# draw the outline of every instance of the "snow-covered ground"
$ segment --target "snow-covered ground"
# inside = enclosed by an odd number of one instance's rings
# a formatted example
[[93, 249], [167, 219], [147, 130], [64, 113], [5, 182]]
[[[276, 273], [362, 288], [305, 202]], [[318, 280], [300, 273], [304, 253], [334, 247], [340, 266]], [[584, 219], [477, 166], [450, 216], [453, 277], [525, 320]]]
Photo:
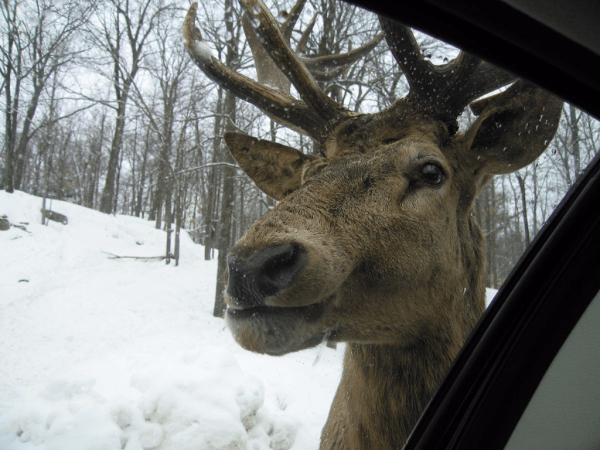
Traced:
[[50, 209], [68, 216], [68, 225], [53, 222], [41, 226], [41, 199], [19, 192], [10, 195], [0, 190], [0, 215], [7, 215], [11, 223], [22, 223], [27, 231], [13, 227], [0, 233], [0, 450], [149, 450], [317, 450], [319, 437], [341, 374], [343, 345], [336, 350], [322, 347], [279, 357], [262, 356], [244, 351], [234, 342], [223, 321], [212, 317], [217, 261], [203, 261], [203, 250], [182, 233], [180, 267], [157, 260], [110, 259], [110, 254], [125, 256], [158, 256], [164, 254], [165, 233], [154, 228], [151, 222], [126, 216], [114, 217], [64, 202], [53, 201]]

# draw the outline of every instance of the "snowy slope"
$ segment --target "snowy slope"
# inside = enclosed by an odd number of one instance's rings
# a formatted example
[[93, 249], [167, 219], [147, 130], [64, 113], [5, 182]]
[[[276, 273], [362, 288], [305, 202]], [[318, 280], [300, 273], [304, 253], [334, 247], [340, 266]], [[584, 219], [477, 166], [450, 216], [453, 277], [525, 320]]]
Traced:
[[41, 226], [41, 199], [19, 192], [9, 195], [0, 190], [0, 215], [7, 215], [11, 223], [27, 223], [26, 231], [16, 228], [0, 232], [0, 450], [137, 450], [146, 449], [169, 450], [310, 450], [318, 448], [318, 440], [341, 374], [343, 345], [336, 350], [322, 347], [279, 357], [250, 354], [235, 344], [223, 321], [212, 317], [217, 261], [203, 261], [203, 250], [183, 234], [180, 267], [166, 266], [163, 261], [110, 259], [106, 252], [123, 256], [158, 256], [164, 254], [165, 233], [154, 228], [152, 223], [127, 216], [109, 216], [69, 203], [54, 201], [50, 209], [68, 216], [68, 226], [53, 222]]
[[[9, 195], [0, 190], [0, 215], [7, 215], [11, 223], [27, 222], [26, 231], [16, 228], [0, 232], [0, 450], [36, 449], [41, 450], [184, 449], [315, 449], [341, 373], [342, 349], [318, 348], [277, 358], [248, 353], [235, 344], [223, 321], [212, 317], [216, 261], [203, 261], [203, 250], [183, 234], [180, 266], [176, 268], [161, 261], [110, 259], [106, 252], [123, 256], [157, 256], [165, 253], [165, 233], [154, 229], [152, 223], [127, 216], [112, 217], [68, 203], [54, 201], [50, 208], [68, 216], [69, 225], [51, 222], [46, 227], [40, 224], [41, 199], [19, 192]], [[320, 351], [319, 363], [312, 366]]]

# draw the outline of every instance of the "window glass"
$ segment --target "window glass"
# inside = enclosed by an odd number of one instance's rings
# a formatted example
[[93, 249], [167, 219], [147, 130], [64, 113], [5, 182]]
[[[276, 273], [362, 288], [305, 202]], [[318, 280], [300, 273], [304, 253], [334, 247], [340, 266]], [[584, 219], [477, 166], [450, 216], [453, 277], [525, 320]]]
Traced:
[[600, 422], [596, 407], [600, 396], [596, 381], [600, 373], [600, 348], [597, 344], [600, 340], [597, 324], [600, 320], [600, 297], [596, 296], [576, 325], [556, 356], [538, 387], [506, 445], [506, 449], [522, 449], [535, 447], [585, 449], [596, 448], [599, 443], [598, 431]]

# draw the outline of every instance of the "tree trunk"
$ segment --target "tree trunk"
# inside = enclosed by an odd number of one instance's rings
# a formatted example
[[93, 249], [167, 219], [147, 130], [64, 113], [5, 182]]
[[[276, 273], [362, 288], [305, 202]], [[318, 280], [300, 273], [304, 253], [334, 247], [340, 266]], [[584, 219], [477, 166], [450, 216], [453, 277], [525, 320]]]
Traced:
[[497, 256], [497, 250], [496, 235], [499, 222], [496, 205], [496, 192], [494, 179], [489, 183], [490, 189], [490, 212], [493, 218], [491, 221], [491, 227], [488, 232], [488, 237], [487, 241], [489, 250], [489, 264], [488, 269], [490, 276], [490, 286], [494, 288], [498, 288]]
[[172, 223], [171, 216], [171, 191], [167, 191], [165, 198], [165, 217], [166, 241], [166, 264], [170, 264], [171, 254], [172, 256], [171, 247], [171, 238], [172, 230], [171, 221]]
[[574, 160], [574, 180], [577, 179], [581, 172], [580, 144], [579, 127], [579, 118], [577, 115], [577, 110], [571, 105], [569, 105], [569, 117], [571, 133], [572, 151], [573, 156]]
[[181, 230], [182, 216], [181, 199], [182, 193], [181, 188], [177, 190], [176, 204], [175, 209], [176, 207], [176, 222], [174, 252], [175, 264], [176, 268], [179, 264], [180, 250], [180, 234]]
[[[27, 155], [26, 154], [28, 144], [31, 137], [30, 130], [37, 108], [40, 96], [44, 86], [41, 80], [34, 79], [34, 90], [31, 97], [23, 124], [19, 141], [15, 151], [15, 160], [13, 181], [15, 189], [21, 189], [22, 180], [25, 169], [26, 159]], [[52, 97], [54, 97], [55, 86], [53, 89]]]
[[142, 215], [143, 196], [145, 180], [146, 172], [147, 159], [150, 146], [149, 143], [150, 127], [147, 127], [147, 131], [146, 136], [144, 143], [144, 149], [143, 153], [142, 166], [140, 170], [140, 177], [139, 175], [137, 198], [135, 209], [135, 217], [141, 217]]
[[237, 236], [235, 240], [239, 240], [245, 231], [245, 216], [244, 218], [245, 206], [244, 195], [246, 182], [242, 180], [240, 184], [239, 203], [238, 229]]
[[126, 105], [130, 82], [124, 84], [122, 94], [118, 100], [119, 104], [117, 111], [116, 123], [110, 152], [106, 179], [100, 202], [100, 211], [110, 215], [113, 210], [113, 205], [115, 201], [115, 185], [118, 163], [122, 144], [125, 121]]
[[[6, 53], [6, 66], [4, 69], [4, 88], [6, 101], [5, 108], [5, 163], [4, 172], [0, 181], [3, 188], [9, 193], [14, 193], [14, 187], [13, 180], [14, 174], [14, 156], [16, 137], [16, 122], [17, 116], [20, 85], [18, 78], [15, 81], [15, 94], [13, 99], [13, 81], [12, 77], [15, 69], [19, 70], [21, 61], [21, 53], [20, 49], [16, 49], [15, 37], [18, 36], [17, 21], [17, 2], [14, 2], [12, 9], [9, 9], [9, 4], [5, 3], [7, 18], [7, 47], [2, 51]], [[12, 64], [16, 61], [16, 67]]]
[[[224, 299], [225, 284], [223, 275], [226, 270], [226, 262], [227, 252], [231, 244], [231, 232], [234, 197], [234, 182], [235, 170], [232, 165], [236, 163], [227, 149], [222, 154], [222, 161], [232, 164], [223, 166], [221, 173], [223, 177], [220, 221], [221, 229], [219, 236], [217, 282], [213, 315], [217, 317], [224, 317], [226, 306]], [[235, 68], [238, 59], [236, 35], [239, 35], [239, 30], [233, 30], [236, 25], [239, 29], [239, 22], [234, 18], [232, 0], [225, 0], [225, 19], [227, 42], [226, 66]], [[223, 107], [223, 116], [227, 118], [223, 131], [235, 131], [236, 98], [231, 92], [226, 91]]]
[[[5, 78], [5, 88], [4, 86], [6, 101], [5, 126], [5, 166], [2, 180], [2, 184], [7, 193], [14, 193], [14, 165], [16, 133], [16, 111], [18, 111], [18, 99], [19, 91], [15, 88], [15, 98], [13, 99], [11, 89], [11, 77], [13, 69], [11, 63], [11, 57], [9, 52], [9, 61], [7, 65], [7, 74]], [[9, 37], [9, 51], [11, 47]], [[19, 84], [17, 80], [17, 88]]]
[[[217, 168], [212, 168], [208, 177], [208, 200], [206, 209], [204, 241], [205, 251], [205, 260], [210, 260], [212, 248], [216, 246], [216, 223], [215, 223], [217, 192], [218, 188], [217, 179]], [[216, 163], [220, 152], [221, 138], [222, 132], [221, 128], [223, 109], [223, 88], [219, 87], [217, 103], [213, 132], [214, 133], [212, 163]]]
[[112, 213], [112, 214], [116, 214], [117, 212], [118, 200], [119, 197], [120, 181], [121, 170], [123, 157], [123, 152], [120, 152], [119, 165], [118, 163], [116, 178], [115, 187], [114, 202], [113, 200], [114, 207]]
[[532, 217], [533, 221], [532, 231], [533, 236], [537, 235], [540, 227], [538, 223], [538, 205], [541, 196], [541, 192], [538, 192], [538, 179], [537, 162], [534, 162], [531, 166], [532, 173], [533, 193]]
[[519, 173], [515, 173], [516, 177], [519, 183], [521, 193], [522, 205], [523, 210], [522, 211], [524, 225], [525, 239], [525, 245], [529, 247], [530, 241], [531, 243], [530, 236], [528, 218], [527, 206], [526, 195], [525, 182]]
[[[232, 219], [234, 211], [234, 179], [236, 172], [232, 166], [227, 165], [222, 167], [223, 184], [221, 202], [220, 227], [218, 250], [217, 284], [215, 298], [215, 304], [213, 314], [216, 317], [224, 317], [226, 306], [223, 295], [225, 288], [223, 273], [227, 270], [226, 263], [227, 252], [231, 245], [231, 239]], [[229, 118], [224, 127], [225, 131], [233, 131], [234, 127], [231, 125], [235, 120], [236, 98], [232, 93], [226, 91], [224, 106], [224, 115]], [[230, 164], [236, 164], [228, 150], [223, 150], [222, 160]]]

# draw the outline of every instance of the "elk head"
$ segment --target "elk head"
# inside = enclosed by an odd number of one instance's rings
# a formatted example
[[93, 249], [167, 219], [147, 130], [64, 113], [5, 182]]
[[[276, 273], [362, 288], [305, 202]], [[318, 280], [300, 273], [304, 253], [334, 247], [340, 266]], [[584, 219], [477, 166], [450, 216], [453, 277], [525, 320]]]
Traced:
[[[452, 359], [484, 309], [484, 240], [471, 209], [476, 195], [493, 175], [513, 172], [535, 160], [544, 150], [557, 128], [562, 103], [536, 87], [519, 80], [502, 93], [474, 102], [478, 98], [514, 81], [512, 76], [464, 52], [445, 66], [435, 66], [424, 60], [409, 28], [381, 17], [380, 21], [388, 44], [410, 85], [410, 93], [387, 109], [375, 114], [356, 114], [345, 109], [321, 91], [306, 64], [291, 51], [278, 25], [260, 0], [241, 0], [263, 51], [296, 88], [302, 101], [281, 90], [272, 89], [228, 69], [204, 51], [199, 30], [194, 26], [195, 6], [191, 8], [183, 28], [186, 48], [198, 66], [212, 79], [282, 122], [310, 136], [320, 144], [320, 156], [308, 155], [289, 147], [237, 133], [225, 133], [225, 142], [240, 166], [262, 191], [281, 202], [257, 221], [228, 255], [227, 322], [237, 341], [251, 351], [279, 355], [313, 346], [326, 339], [364, 344], [383, 344], [406, 348], [429, 342], [444, 342]], [[478, 117], [466, 132], [458, 133], [457, 118], [468, 104]]]

